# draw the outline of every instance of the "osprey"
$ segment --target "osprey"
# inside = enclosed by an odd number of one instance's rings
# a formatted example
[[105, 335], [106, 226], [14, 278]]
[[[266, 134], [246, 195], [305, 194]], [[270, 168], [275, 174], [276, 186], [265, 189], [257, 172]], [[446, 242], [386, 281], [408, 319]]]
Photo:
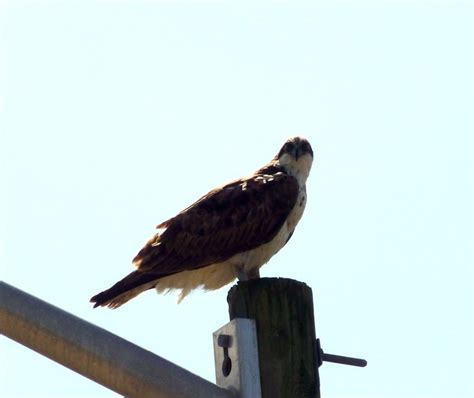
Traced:
[[137, 269], [108, 289], [90, 298], [95, 307], [102, 306], [116, 308], [148, 289], [156, 288], [159, 293], [176, 289], [180, 290], [178, 303], [193, 289], [200, 287], [206, 290], [218, 289], [236, 279], [245, 280], [259, 277], [259, 268], [264, 264], [287, 243], [303, 213], [306, 202], [306, 183], [313, 160], [313, 151], [308, 141], [301, 137], [294, 137], [287, 140], [276, 156], [267, 164], [250, 176], [236, 180], [212, 190], [175, 216], [158, 225], [156, 231], [132, 261]]

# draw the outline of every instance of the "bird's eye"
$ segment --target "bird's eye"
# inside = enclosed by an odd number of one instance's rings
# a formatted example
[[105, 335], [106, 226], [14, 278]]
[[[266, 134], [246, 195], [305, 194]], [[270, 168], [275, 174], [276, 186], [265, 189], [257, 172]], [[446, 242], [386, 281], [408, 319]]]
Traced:
[[313, 153], [313, 152], [310, 144], [308, 143], [310, 142], [304, 142], [301, 147], [301, 148], [304, 153], [309, 153], [312, 157]]
[[286, 148], [286, 151], [289, 152], [293, 151], [294, 147], [294, 143], [290, 142], [289, 142], [285, 144]]

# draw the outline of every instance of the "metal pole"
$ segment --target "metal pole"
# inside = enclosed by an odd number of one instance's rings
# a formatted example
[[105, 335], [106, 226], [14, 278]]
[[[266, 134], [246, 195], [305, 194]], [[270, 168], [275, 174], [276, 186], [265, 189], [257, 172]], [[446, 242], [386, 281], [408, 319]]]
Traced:
[[126, 397], [155, 398], [228, 398], [233, 397], [231, 393], [174, 364], [115, 335], [5, 283], [0, 281], [0, 333], [108, 388]]

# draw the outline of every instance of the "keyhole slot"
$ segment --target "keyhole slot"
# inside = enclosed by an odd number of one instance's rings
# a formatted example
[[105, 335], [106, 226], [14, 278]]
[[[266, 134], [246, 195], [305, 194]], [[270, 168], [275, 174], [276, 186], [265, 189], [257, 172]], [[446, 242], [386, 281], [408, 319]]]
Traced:
[[222, 365], [222, 372], [225, 377], [229, 376], [231, 372], [232, 366], [232, 361], [228, 354], [228, 348], [224, 348], [224, 359]]
[[224, 377], [228, 377], [230, 375], [232, 368], [232, 361], [229, 355], [228, 349], [231, 345], [232, 341], [232, 336], [223, 334], [218, 336], [218, 346], [223, 348], [224, 360], [223, 358], [222, 367], [222, 373]]

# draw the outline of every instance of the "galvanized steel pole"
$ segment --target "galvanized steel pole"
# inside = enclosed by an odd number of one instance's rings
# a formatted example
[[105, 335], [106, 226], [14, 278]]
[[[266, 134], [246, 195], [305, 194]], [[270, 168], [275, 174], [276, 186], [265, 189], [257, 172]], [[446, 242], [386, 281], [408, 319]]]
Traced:
[[108, 388], [126, 397], [155, 398], [232, 398], [231, 393], [174, 364], [115, 335], [5, 283], [0, 281], [0, 333]]

